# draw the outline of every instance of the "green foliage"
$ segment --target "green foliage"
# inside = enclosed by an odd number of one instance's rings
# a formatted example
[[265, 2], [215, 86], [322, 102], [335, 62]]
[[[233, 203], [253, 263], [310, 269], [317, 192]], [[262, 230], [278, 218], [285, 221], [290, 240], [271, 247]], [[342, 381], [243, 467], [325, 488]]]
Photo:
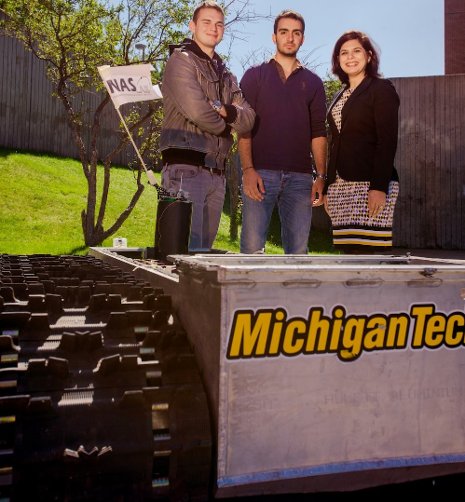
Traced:
[[46, 1], [28, 0], [5, 0], [3, 8], [7, 16], [4, 25], [6, 32], [22, 41], [26, 47], [33, 51], [36, 56], [47, 63], [48, 78], [56, 85], [61, 82], [67, 82], [68, 92], [76, 92], [80, 89], [96, 87], [100, 80], [97, 73], [97, 67], [109, 61], [118, 61], [116, 47], [121, 29], [115, 8], [107, 7], [98, 0], [50, 0]]
[[[135, 208], [144, 190], [141, 180], [143, 176], [142, 166], [137, 164], [138, 174], [133, 179], [133, 194], [124, 208], [110, 220], [105, 206], [112, 203], [108, 191], [112, 160], [127, 141], [126, 133], [119, 136], [119, 144], [103, 158], [99, 158], [98, 140], [101, 133], [100, 119], [106, 106], [112, 106], [107, 93], [102, 92], [94, 110], [85, 110], [78, 93], [103, 90], [103, 84], [98, 73], [98, 67], [107, 64], [111, 66], [132, 64], [140, 61], [137, 44], [144, 43], [144, 60], [152, 64], [156, 70], [153, 74], [156, 80], [160, 79], [164, 63], [168, 55], [168, 44], [179, 42], [185, 34], [191, 12], [192, 0], [124, 0], [118, 6], [103, 0], [3, 0], [1, 8], [6, 15], [2, 23], [5, 33], [18, 39], [38, 58], [46, 62], [48, 77], [52, 84], [54, 94], [62, 103], [68, 124], [72, 131], [87, 184], [87, 195], [80, 217], [84, 240], [87, 245], [97, 245], [118, 231]], [[153, 163], [157, 160], [150, 154], [158, 150], [158, 135], [161, 118], [158, 104], [151, 103], [147, 106], [134, 106], [121, 112], [126, 116], [133, 135], [140, 138], [140, 152]], [[104, 178], [99, 193], [97, 187], [99, 177]], [[97, 168], [99, 160], [103, 163], [103, 170]]]
[[[196, 2], [192, 0], [165, 0], [161, 1], [133, 0], [126, 0], [119, 5], [119, 16], [121, 29], [119, 48], [120, 52], [125, 55], [126, 63], [145, 60], [154, 66], [153, 76], [156, 81], [160, 81], [165, 63], [169, 53], [169, 44], [179, 44], [188, 34], [187, 26]], [[142, 44], [146, 47], [142, 50], [136, 48], [136, 44]]]
[[335, 95], [342, 87], [342, 85], [340, 81], [328, 75], [327, 74], [327, 78], [323, 81], [324, 85], [326, 97], [326, 101], [328, 105], [332, 102]]

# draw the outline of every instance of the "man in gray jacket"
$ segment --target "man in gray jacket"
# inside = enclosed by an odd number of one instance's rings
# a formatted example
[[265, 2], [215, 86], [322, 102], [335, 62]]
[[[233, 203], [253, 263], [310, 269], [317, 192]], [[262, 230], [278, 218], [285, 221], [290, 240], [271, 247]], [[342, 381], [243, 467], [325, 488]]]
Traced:
[[204, 1], [195, 8], [189, 28], [193, 35], [192, 40], [186, 38], [181, 46], [174, 47], [165, 68], [162, 85], [164, 112], [160, 143], [163, 161], [162, 186], [169, 190], [188, 192], [193, 204], [189, 251], [210, 250], [216, 237], [223, 207], [226, 187], [225, 162], [233, 142], [232, 129], [241, 135], [250, 132], [254, 124], [255, 112], [245, 100], [235, 77], [231, 74], [214, 50], [224, 35], [224, 11], [215, 1]]

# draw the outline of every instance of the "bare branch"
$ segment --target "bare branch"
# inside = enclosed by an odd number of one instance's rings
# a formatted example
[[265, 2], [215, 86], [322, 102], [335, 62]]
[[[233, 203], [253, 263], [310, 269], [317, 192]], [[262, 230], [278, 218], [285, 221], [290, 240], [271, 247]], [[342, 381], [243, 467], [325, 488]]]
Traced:
[[[127, 206], [108, 228], [104, 228], [105, 209], [108, 202], [112, 159], [128, 145], [127, 134], [123, 131], [115, 133], [116, 144], [109, 153], [99, 154], [98, 149], [103, 111], [111, 103], [106, 92], [90, 112], [83, 110], [79, 95], [84, 92], [99, 93], [103, 86], [96, 67], [106, 64], [113, 66], [134, 64], [142, 61], [136, 44], [143, 43], [145, 47], [142, 59], [155, 65], [154, 79], [160, 79], [169, 51], [169, 45], [179, 43], [189, 33], [187, 28], [196, 0], [117, 0], [89, 0], [0, 0], [2, 10], [11, 16], [2, 26], [7, 32], [22, 41], [34, 56], [47, 64], [47, 75], [55, 94], [61, 101], [79, 154], [87, 184], [87, 206], [82, 212], [82, 225], [85, 244], [96, 245], [117, 230], [130, 215], [144, 188], [141, 182], [142, 170], [140, 165], [134, 172], [134, 191]], [[137, 138], [145, 155], [153, 161], [157, 161], [159, 132], [161, 116], [158, 104], [129, 112], [127, 118], [131, 133]], [[250, 25], [272, 16], [257, 13], [250, 0], [225, 0], [228, 54], [232, 52], [235, 42], [251, 39]], [[97, 178], [102, 175], [96, 168], [102, 156], [104, 165], [102, 193], [97, 190]]]

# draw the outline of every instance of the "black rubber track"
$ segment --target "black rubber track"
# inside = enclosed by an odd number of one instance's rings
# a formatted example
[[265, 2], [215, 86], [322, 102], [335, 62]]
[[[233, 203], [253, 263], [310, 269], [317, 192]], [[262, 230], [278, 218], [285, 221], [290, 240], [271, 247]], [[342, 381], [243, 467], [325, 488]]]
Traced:
[[0, 255], [0, 499], [8, 501], [108, 501], [203, 500], [209, 499], [212, 444], [207, 401], [197, 367], [185, 333], [173, 314], [171, 300], [163, 291], [93, 257], [34, 255], [24, 256]]
[[[36, 255], [0, 255], [0, 502], [60, 501], [130, 502], [159, 500], [174, 501], [203, 501], [212, 499], [212, 442], [207, 401], [195, 359], [183, 328], [174, 316], [170, 298], [161, 290], [93, 257]], [[351, 492], [274, 495], [227, 499], [223, 501], [291, 501], [376, 500], [387, 497], [411, 496], [436, 500], [454, 500], [462, 491], [465, 475], [460, 474]]]

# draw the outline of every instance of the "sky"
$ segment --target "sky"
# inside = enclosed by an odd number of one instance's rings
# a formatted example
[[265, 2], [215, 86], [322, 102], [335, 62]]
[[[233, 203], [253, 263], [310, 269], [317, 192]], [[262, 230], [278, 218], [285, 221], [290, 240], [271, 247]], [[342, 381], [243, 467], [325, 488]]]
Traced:
[[[341, 34], [350, 29], [356, 29], [367, 33], [380, 50], [380, 69], [385, 78], [444, 75], [444, 0], [271, 0], [250, 0], [252, 8], [259, 14], [272, 14], [272, 18], [236, 27], [247, 41], [235, 40], [228, 65], [234, 74], [240, 79], [246, 67], [263, 61], [263, 55], [271, 56], [274, 52], [274, 45], [271, 39], [274, 17], [284, 9], [293, 9], [302, 14], [306, 22], [305, 41], [298, 55], [306, 65], [315, 71], [323, 79], [330, 75], [330, 62], [333, 46]], [[220, 53], [228, 51], [230, 40], [226, 35], [224, 41], [217, 47]]]

